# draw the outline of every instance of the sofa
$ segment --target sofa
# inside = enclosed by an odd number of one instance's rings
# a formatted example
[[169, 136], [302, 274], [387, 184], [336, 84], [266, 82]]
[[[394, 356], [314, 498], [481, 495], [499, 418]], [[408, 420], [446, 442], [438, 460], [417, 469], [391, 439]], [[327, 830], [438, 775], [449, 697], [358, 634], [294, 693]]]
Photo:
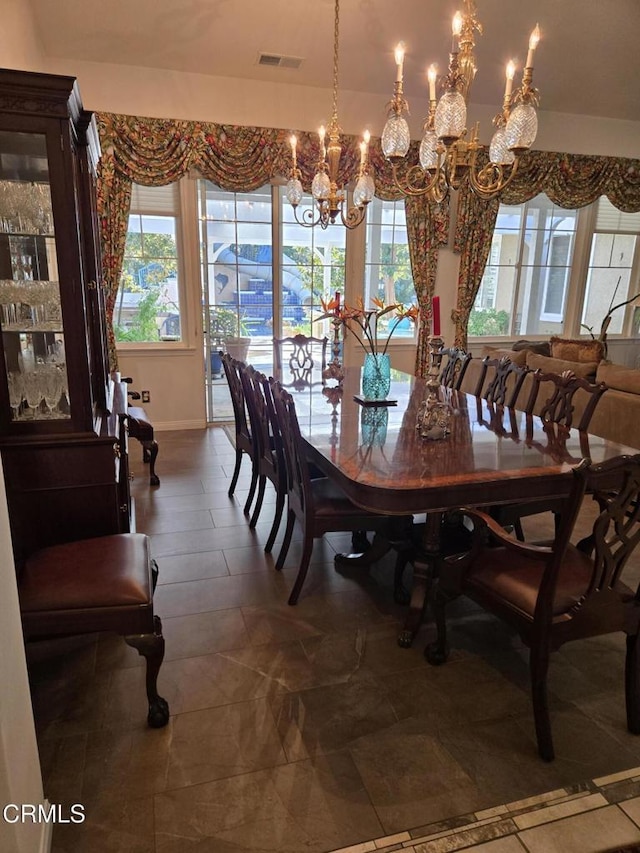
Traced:
[[[587, 346], [580, 349], [555, 346], [552, 338], [548, 356], [540, 353], [540, 348], [547, 345], [537, 342], [533, 348], [523, 347], [512, 349], [485, 347], [480, 357], [472, 359], [467, 369], [461, 390], [475, 394], [480, 375], [482, 357], [499, 358], [507, 354], [516, 364], [527, 366], [533, 371], [539, 368], [543, 372], [561, 373], [568, 369], [594, 383], [604, 382], [609, 388], [601, 398], [590, 423], [589, 432], [632, 448], [640, 448], [640, 370], [612, 363], [598, 358], [601, 353], [597, 347], [588, 345], [600, 342], [578, 342]], [[576, 420], [580, 416], [588, 395], [579, 390], [575, 396]], [[518, 399], [526, 402], [531, 389], [531, 377], [527, 376]], [[572, 355], [574, 359], [555, 357], [558, 353]], [[537, 401], [537, 409], [544, 404], [544, 398]]]

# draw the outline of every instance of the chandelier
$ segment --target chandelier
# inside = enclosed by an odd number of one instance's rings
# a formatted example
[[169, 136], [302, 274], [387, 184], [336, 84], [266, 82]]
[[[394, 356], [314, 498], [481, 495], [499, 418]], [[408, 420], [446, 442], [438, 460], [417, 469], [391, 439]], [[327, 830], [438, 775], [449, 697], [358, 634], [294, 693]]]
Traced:
[[394, 184], [405, 196], [426, 195], [435, 202], [442, 202], [452, 189], [458, 190], [466, 180], [474, 193], [483, 198], [494, 198], [512, 181], [517, 171], [519, 158], [534, 142], [537, 131], [538, 91], [532, 87], [533, 61], [540, 34], [538, 26], [532, 32], [521, 84], [513, 93], [514, 63], [508, 62], [502, 109], [494, 119], [495, 131], [489, 147], [488, 163], [477, 161], [484, 148], [478, 141], [478, 123], [474, 126], [469, 137], [466, 130], [467, 97], [477, 69], [474, 54], [474, 30], [482, 35], [482, 26], [477, 17], [475, 0], [464, 0], [464, 12], [454, 15], [452, 30], [453, 35], [448, 71], [441, 84], [444, 91], [440, 99], [436, 99], [436, 70], [433, 65], [428, 69], [429, 92], [429, 109], [419, 150], [419, 165], [407, 166], [401, 176], [400, 169], [410, 148], [409, 128], [405, 116], [408, 111], [408, 104], [403, 94], [404, 45], [399, 43], [395, 53], [397, 72], [393, 98], [389, 104], [388, 116], [381, 139], [382, 151], [391, 164]]
[[[293, 208], [295, 219], [299, 224], [309, 227], [317, 225], [324, 229], [339, 220], [349, 229], [355, 228], [364, 221], [367, 206], [374, 196], [375, 190], [373, 171], [369, 162], [368, 151], [370, 136], [366, 130], [360, 145], [360, 161], [357, 179], [353, 194], [353, 206], [348, 207], [346, 188], [338, 188], [338, 173], [342, 150], [337, 112], [339, 42], [339, 0], [335, 0], [332, 114], [328, 129], [321, 126], [319, 130], [319, 157], [311, 187], [315, 207], [306, 208], [299, 216], [298, 208], [303, 196], [301, 173], [297, 165], [297, 139], [294, 134], [290, 138], [292, 161], [291, 175], [286, 186], [286, 196]], [[328, 147], [324, 144], [328, 131]]]

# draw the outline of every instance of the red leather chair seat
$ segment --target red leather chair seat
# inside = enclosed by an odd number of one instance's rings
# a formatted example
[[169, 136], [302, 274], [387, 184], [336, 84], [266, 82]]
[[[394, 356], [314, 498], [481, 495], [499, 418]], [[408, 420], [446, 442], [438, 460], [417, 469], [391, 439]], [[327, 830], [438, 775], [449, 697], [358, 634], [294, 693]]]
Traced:
[[150, 605], [152, 598], [152, 588], [148, 537], [142, 534], [119, 534], [63, 544], [42, 549], [28, 560], [20, 579], [19, 592], [22, 613], [49, 611]]
[[[516, 610], [532, 619], [539, 591], [544, 565], [532, 560], [529, 565], [521, 557], [518, 561], [518, 567], [514, 569], [512, 552], [505, 548], [496, 548], [487, 550], [480, 561], [474, 564], [466, 578], [466, 584], [482, 591], [483, 597], [490, 596], [509, 604]], [[565, 612], [579, 602], [587, 590], [593, 570], [593, 561], [583, 553], [570, 545], [565, 554], [558, 579], [553, 606], [553, 614], [558, 615]]]

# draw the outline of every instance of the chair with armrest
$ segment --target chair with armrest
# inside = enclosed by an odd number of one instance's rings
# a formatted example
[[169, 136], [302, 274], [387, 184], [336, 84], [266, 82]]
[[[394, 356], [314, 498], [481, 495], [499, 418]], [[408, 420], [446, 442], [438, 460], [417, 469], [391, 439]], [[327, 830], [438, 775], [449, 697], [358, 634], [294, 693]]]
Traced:
[[276, 379], [286, 388], [291, 388], [295, 390], [302, 390], [322, 381], [322, 375], [326, 367], [326, 356], [328, 341], [327, 337], [320, 338], [301, 334], [297, 334], [293, 336], [273, 339], [274, 353], [274, 370]]
[[242, 363], [233, 358], [227, 353], [222, 353], [221, 358], [230, 393], [234, 415], [235, 437], [235, 464], [231, 482], [228, 491], [229, 498], [233, 496], [237, 484], [244, 453], [248, 456], [251, 462], [251, 479], [249, 491], [243, 510], [245, 515], [249, 514], [251, 504], [256, 490], [258, 479], [257, 452], [257, 444], [250, 428], [244, 393], [240, 373]]
[[288, 601], [290, 605], [296, 604], [308, 571], [314, 539], [323, 537], [325, 533], [341, 531], [385, 531], [388, 524], [388, 518], [362, 509], [351, 502], [340, 488], [327, 478], [311, 479], [308, 462], [305, 457], [300, 429], [293, 398], [277, 381], [272, 381], [272, 394], [275, 414], [282, 439], [286, 472], [286, 486], [288, 506], [287, 524], [283, 542], [276, 563], [276, 569], [282, 570], [288, 552], [295, 523], [297, 519], [303, 528], [303, 551], [296, 579]]
[[[569, 641], [624, 630], [627, 636], [626, 669], [626, 710], [628, 731], [640, 735], [640, 588], [630, 587], [623, 580], [623, 573], [630, 556], [640, 541], [640, 455], [620, 457], [592, 467], [586, 459], [573, 470], [573, 480], [553, 542], [549, 545], [527, 544], [511, 538], [492, 517], [477, 510], [464, 510], [474, 523], [474, 542], [469, 554], [447, 560], [441, 572], [435, 605], [438, 640], [424, 651], [428, 661], [435, 665], [444, 663], [448, 655], [445, 611], [448, 602], [461, 593], [514, 628], [530, 650], [529, 661], [533, 708], [539, 755], [547, 762], [555, 758], [547, 699], [547, 675], [550, 653]], [[592, 494], [600, 509], [590, 535], [574, 545], [570, 541], [585, 493]], [[494, 541], [488, 548], [487, 532]]]
[[440, 384], [453, 390], [460, 390], [467, 369], [472, 357], [470, 353], [458, 348], [453, 347], [440, 349], [440, 354], [447, 357], [447, 361], [441, 371], [440, 376]]
[[[155, 471], [155, 464], [159, 450], [158, 443], [154, 436], [154, 427], [145, 409], [139, 406], [128, 406], [124, 415], [129, 436], [138, 440], [143, 447], [143, 462], [149, 464], [149, 479], [150, 485], [155, 486], [159, 485], [160, 481]], [[127, 397], [136, 402], [141, 399], [140, 391], [127, 391]], [[131, 377], [124, 377], [120, 380], [128, 386], [133, 381]]]
[[45, 547], [28, 557], [18, 576], [18, 589], [23, 630], [26, 641], [38, 639], [98, 632], [113, 632], [119, 634], [146, 659], [146, 687], [148, 702], [148, 725], [155, 728], [166, 725], [169, 718], [168, 703], [157, 693], [157, 678], [164, 655], [164, 641], [160, 619], [153, 611], [153, 598], [157, 569], [150, 555], [150, 540], [146, 535], [129, 533], [104, 536]]

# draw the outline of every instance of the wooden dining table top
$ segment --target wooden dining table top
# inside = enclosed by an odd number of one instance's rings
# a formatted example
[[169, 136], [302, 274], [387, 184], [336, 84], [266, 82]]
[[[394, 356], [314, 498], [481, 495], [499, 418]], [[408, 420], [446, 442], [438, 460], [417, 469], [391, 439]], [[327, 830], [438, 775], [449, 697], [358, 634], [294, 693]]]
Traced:
[[397, 400], [397, 405], [367, 408], [353, 399], [360, 389], [360, 369], [347, 367], [341, 387], [319, 384], [293, 393], [308, 458], [341, 487], [353, 502], [367, 509], [388, 514], [422, 513], [464, 506], [476, 506], [555, 497], [570, 489], [571, 469], [587, 456], [596, 464], [610, 458], [637, 451], [591, 434], [543, 424], [539, 417], [512, 410], [493, 410], [474, 396], [441, 388], [441, 399], [451, 406], [450, 433], [437, 441], [421, 437], [416, 427], [419, 406], [428, 395], [425, 380], [395, 371], [389, 398]]

